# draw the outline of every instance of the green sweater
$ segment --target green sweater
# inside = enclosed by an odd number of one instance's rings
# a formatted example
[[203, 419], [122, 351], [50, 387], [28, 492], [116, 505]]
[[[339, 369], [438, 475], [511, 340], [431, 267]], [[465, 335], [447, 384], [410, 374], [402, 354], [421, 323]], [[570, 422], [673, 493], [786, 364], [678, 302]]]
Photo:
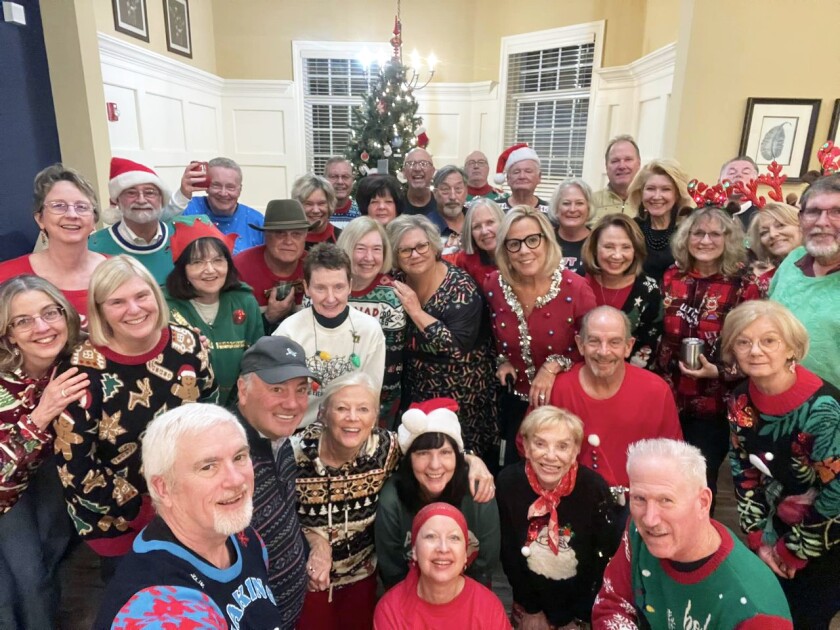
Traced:
[[782, 304], [791, 310], [808, 331], [810, 338], [810, 350], [801, 364], [836, 387], [840, 387], [840, 303], [840, 271], [818, 277], [807, 277], [796, 264], [807, 253], [804, 247], [799, 247], [791, 252], [781, 264], [773, 277], [769, 292], [770, 299]]
[[240, 362], [245, 350], [257, 341], [264, 333], [260, 310], [250, 287], [243, 283], [241, 287], [220, 293], [219, 308], [213, 324], [207, 324], [199, 315], [190, 300], [181, 300], [173, 298], [165, 291], [165, 295], [173, 323], [198, 329], [209, 341], [210, 359], [219, 389], [219, 405], [226, 406], [235, 402], [235, 385], [240, 372]]
[[[375, 545], [378, 568], [385, 587], [389, 588], [405, 578], [408, 572], [408, 563], [412, 546], [410, 531], [415, 514], [409, 512], [398, 496], [395, 477], [391, 477], [380, 492], [375, 524]], [[500, 549], [500, 537], [499, 514], [495, 499], [487, 503], [475, 503], [468, 492], [459, 506], [466, 519], [469, 533], [467, 557], [473, 559], [465, 573], [482, 584], [489, 585], [493, 571], [498, 561]]]

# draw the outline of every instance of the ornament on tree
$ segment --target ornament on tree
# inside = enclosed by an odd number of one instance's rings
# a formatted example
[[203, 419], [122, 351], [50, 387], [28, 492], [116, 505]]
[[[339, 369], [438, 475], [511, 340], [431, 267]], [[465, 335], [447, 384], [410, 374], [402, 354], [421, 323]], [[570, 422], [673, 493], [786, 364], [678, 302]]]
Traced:
[[386, 106], [385, 101], [381, 100], [377, 102], [376, 108], [378, 113], [383, 115], [386, 111]]
[[390, 144], [394, 149], [398, 149], [402, 146], [403, 142], [403, 139], [399, 136], [395, 136], [392, 140]]
[[405, 184], [407, 183], [407, 179], [404, 174], [402, 170], [398, 170], [396, 176], [398, 180], [401, 184]]
[[385, 157], [390, 157], [393, 153], [392, 147], [391, 146], [386, 144], [383, 148], [383, 153]]
[[360, 159], [365, 162], [366, 162], [370, 159], [370, 155], [367, 151], [363, 151], [360, 155]]
[[359, 170], [359, 171], [363, 176], [367, 176], [370, 172], [370, 168], [366, 165], [362, 165]]
[[428, 147], [429, 139], [425, 127], [421, 126], [416, 129], [415, 133], [416, 141], [417, 146], [424, 149]]

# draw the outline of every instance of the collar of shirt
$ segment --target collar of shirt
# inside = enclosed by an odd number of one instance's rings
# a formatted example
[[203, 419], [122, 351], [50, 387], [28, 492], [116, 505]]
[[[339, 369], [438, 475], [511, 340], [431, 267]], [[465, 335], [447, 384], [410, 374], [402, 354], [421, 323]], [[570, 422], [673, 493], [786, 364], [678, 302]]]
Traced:
[[122, 238], [127, 241], [135, 245], [144, 246], [149, 246], [159, 243], [163, 236], [162, 224], [158, 220], [156, 227], [156, 231], [154, 237], [149, 241], [147, 241], [136, 234], [126, 225], [125, 221], [120, 221], [116, 226], [116, 228]]

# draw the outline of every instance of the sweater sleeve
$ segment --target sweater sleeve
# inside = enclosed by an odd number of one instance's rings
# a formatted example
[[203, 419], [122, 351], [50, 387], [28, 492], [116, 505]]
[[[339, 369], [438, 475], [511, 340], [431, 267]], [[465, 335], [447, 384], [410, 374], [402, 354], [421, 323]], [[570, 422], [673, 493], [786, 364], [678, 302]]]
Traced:
[[478, 539], [479, 545], [478, 555], [467, 571], [467, 575], [484, 585], [491, 584], [492, 575], [499, 558], [500, 548], [500, 522], [498, 506], [495, 499], [481, 504], [475, 503], [470, 496], [467, 500], [472, 503], [471, 510], [475, 516], [474, 522], [470, 524], [470, 528]]
[[[637, 280], [640, 293], [633, 291], [629, 298], [635, 303], [636, 298], [641, 298], [639, 319], [633, 334], [635, 341], [631, 356], [631, 363], [647, 369], [653, 369], [660, 337], [662, 333], [663, 311], [663, 305], [659, 286], [655, 280], [646, 275]], [[630, 309], [634, 308], [636, 304], [630, 304]]]
[[257, 342], [261, 337], [265, 335], [265, 329], [261, 311], [254, 295], [250, 294], [245, 299], [244, 310], [246, 314], [246, 320], [248, 323], [246, 330], [245, 340], [249, 347]]
[[362, 365], [362, 369], [370, 375], [377, 387], [381, 390], [385, 369], [385, 343], [384, 334], [379, 326], [377, 320], [375, 329], [372, 330], [372, 337], [371, 342], [368, 348], [368, 354]]
[[741, 622], [735, 626], [735, 630], [793, 630], [793, 625], [791, 621], [782, 617], [773, 616], [773, 615], [760, 614], [752, 617]]
[[401, 516], [405, 508], [400, 504], [393, 476], [385, 485], [380, 493], [374, 526], [375, 534], [375, 546], [378, 569], [384, 585], [387, 590], [406, 577], [408, 570], [408, 564], [405, 555], [405, 541], [407, 533], [403, 525]]
[[[475, 349], [482, 327], [480, 323], [485, 313], [484, 301], [479, 290], [472, 279], [464, 273], [465, 278], [464, 282], [454, 288], [458, 290], [447, 296], [449, 301], [445, 306], [441, 317], [421, 331], [425, 343], [429, 344], [433, 352], [459, 358]], [[465, 286], [468, 280], [470, 286]]]
[[[45, 448], [52, 440], [50, 433], [38, 428], [28, 415], [24, 415], [16, 422], [10, 422], [4, 417], [0, 417], [0, 515], [12, 508], [27, 486], [32, 473], [31, 466], [45, 456]], [[3, 395], [9, 393], [0, 387]], [[2, 416], [11, 415], [11, 412], [6, 412]]]
[[172, 586], [156, 586], [146, 588], [136, 593], [124, 604], [115, 617], [111, 626], [111, 630], [133, 630], [184, 627], [206, 628], [213, 630], [227, 630], [228, 624], [218, 606], [206, 595], [198, 590]]
[[631, 554], [627, 530], [625, 531], [618, 550], [610, 561], [604, 573], [603, 584], [594, 604], [592, 612], [592, 630], [609, 630], [613, 628], [620, 628], [624, 630], [638, 629], [638, 615], [633, 602], [633, 593], [631, 575]]

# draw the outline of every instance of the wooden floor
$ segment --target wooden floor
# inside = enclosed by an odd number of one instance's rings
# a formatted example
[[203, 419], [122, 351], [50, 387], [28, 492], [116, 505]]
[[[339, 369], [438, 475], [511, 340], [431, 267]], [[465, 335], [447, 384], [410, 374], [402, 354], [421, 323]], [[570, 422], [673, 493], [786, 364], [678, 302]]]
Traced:
[[[79, 544], [68, 557], [62, 568], [63, 593], [60, 629], [65, 630], [88, 630], [92, 625], [101, 597], [103, 585], [99, 577], [99, 569], [97, 557], [86, 545]], [[719, 491], [715, 517], [740, 536], [735, 499], [728, 463], [725, 463], [720, 472]], [[509, 610], [512, 599], [510, 585], [499, 567], [493, 577], [494, 590]], [[831, 630], [840, 630], [840, 616], [837, 616], [831, 626]]]

